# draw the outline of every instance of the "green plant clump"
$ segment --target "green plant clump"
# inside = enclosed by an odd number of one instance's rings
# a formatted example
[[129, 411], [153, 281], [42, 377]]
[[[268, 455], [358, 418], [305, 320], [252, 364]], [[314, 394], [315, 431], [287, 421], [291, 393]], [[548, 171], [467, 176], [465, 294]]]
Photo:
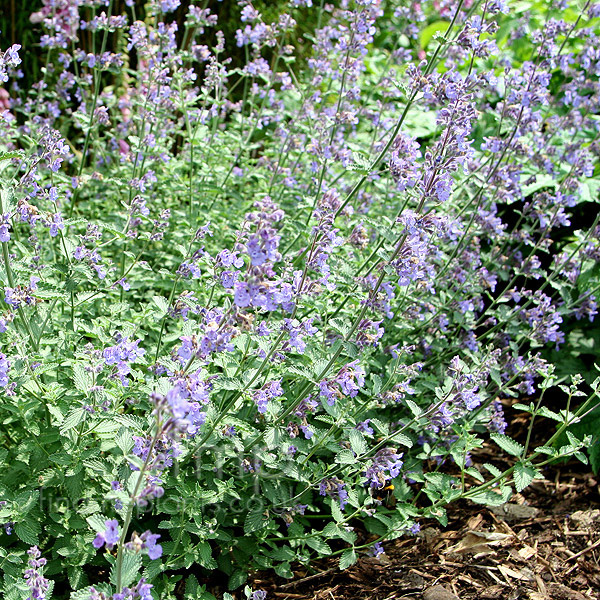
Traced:
[[[46, 0], [18, 11], [19, 23], [30, 19], [37, 40], [0, 44], [0, 224], [2, 303], [0, 315], [0, 593], [5, 600], [215, 599], [201, 582], [213, 570], [226, 575], [232, 591], [245, 585], [249, 569], [272, 569], [283, 578], [320, 556], [335, 556], [344, 570], [364, 554], [380, 555], [382, 541], [417, 533], [424, 518], [446, 523], [446, 505], [460, 499], [498, 506], [542, 476], [548, 463], [570, 456], [599, 465], [590, 423], [598, 423], [597, 330], [589, 327], [597, 313], [600, 232], [598, 207], [600, 106], [599, 5], [490, 0], [427, 3], [381, 0], [209, 3], [150, 0], [143, 5], [125, 0]], [[532, 415], [526, 440], [513, 440], [507, 427], [513, 404]], [[40, 56], [39, 72], [20, 73], [24, 56]], [[482, 445], [492, 444], [500, 458], [493, 464], [480, 460]], [[539, 446], [541, 417], [556, 423]], [[568, 399], [559, 407], [547, 401], [557, 390]], [[245, 588], [247, 598], [264, 600], [264, 591]]]

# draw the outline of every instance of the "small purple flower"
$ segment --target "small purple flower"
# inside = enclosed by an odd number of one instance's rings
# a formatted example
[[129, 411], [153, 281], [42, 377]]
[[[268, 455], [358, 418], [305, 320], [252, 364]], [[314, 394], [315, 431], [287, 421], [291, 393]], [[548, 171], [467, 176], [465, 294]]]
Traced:
[[340, 505], [340, 509], [343, 511], [347, 503], [348, 493], [345, 488], [345, 483], [336, 477], [323, 479], [319, 487], [319, 491], [320, 495], [333, 497], [338, 499]]
[[397, 454], [395, 449], [389, 448], [383, 448], [374, 455], [371, 464], [367, 469], [365, 473], [366, 478], [365, 483], [369, 484], [371, 488], [380, 489], [384, 487], [388, 481], [398, 476], [403, 463], [401, 459], [402, 454]]
[[140, 536], [134, 535], [132, 541], [126, 544], [127, 549], [138, 551], [146, 549], [148, 555], [151, 560], [154, 560], [162, 556], [162, 546], [156, 542], [161, 537], [160, 534], [154, 534], [148, 530]]
[[99, 549], [106, 544], [107, 549], [112, 549], [117, 543], [119, 539], [118, 522], [115, 518], [111, 520], [106, 520], [105, 523], [106, 528], [104, 532], [98, 533], [92, 544], [94, 548]]
[[7, 387], [9, 383], [8, 373], [10, 369], [10, 363], [7, 359], [6, 355], [0, 352], [0, 387]]
[[118, 332], [116, 336], [117, 345], [113, 346], [104, 349], [103, 355], [106, 365], [111, 366], [115, 365], [118, 369], [116, 374], [124, 387], [129, 386], [127, 376], [131, 371], [130, 363], [133, 363], [145, 355], [145, 350], [139, 347], [140, 339], [131, 342], [128, 337], [124, 337]]
[[163, 13], [171, 12], [176, 10], [180, 5], [181, 4], [180, 0], [161, 0], [160, 6]]
[[385, 551], [381, 542], [375, 542], [371, 548], [370, 549], [368, 553], [371, 556], [376, 557], [376, 558], [385, 553]]
[[335, 378], [323, 380], [319, 383], [320, 395], [326, 399], [327, 404], [331, 406], [335, 404], [336, 399], [346, 396], [352, 398], [356, 396], [365, 383], [364, 377], [365, 373], [364, 369], [358, 364], [358, 361], [353, 361], [342, 368]]
[[365, 421], [361, 422], [358, 423], [355, 428], [359, 431], [360, 431], [367, 434], [367, 435], [371, 435], [375, 434], [373, 429], [369, 424], [371, 419], [366, 419]]
[[0, 225], [0, 242], [9, 242], [11, 238], [10, 235], [10, 227], [11, 229], [10, 221], [10, 215], [5, 213], [2, 217], [2, 222]]
[[60, 213], [53, 214], [53, 219], [51, 223], [49, 223], [49, 232], [51, 237], [57, 237], [59, 230], [64, 230], [64, 224]]
[[262, 414], [266, 413], [269, 400], [280, 396], [284, 394], [281, 384], [281, 380], [277, 381], [272, 381], [264, 386], [254, 394], [254, 400], [258, 408], [258, 412]]

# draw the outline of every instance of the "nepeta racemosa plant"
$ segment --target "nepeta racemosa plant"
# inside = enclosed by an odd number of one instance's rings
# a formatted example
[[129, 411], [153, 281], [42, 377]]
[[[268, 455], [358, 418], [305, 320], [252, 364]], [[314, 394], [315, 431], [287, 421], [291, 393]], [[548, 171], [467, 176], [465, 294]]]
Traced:
[[[0, 409], [3, 423], [1, 500], [3, 595], [12, 598], [142, 599], [211, 596], [197, 581], [206, 569], [226, 572], [232, 590], [244, 584], [248, 568], [270, 568], [291, 577], [291, 565], [337, 554], [344, 569], [364, 552], [381, 553], [381, 540], [418, 532], [421, 518], [445, 519], [445, 505], [460, 498], [497, 505], [524, 488], [556, 457], [580, 453], [587, 440], [552, 446], [565, 429], [593, 406], [598, 383], [581, 392], [579, 376], [561, 388], [569, 396], [564, 411], [552, 412], [543, 402], [548, 389], [559, 382], [546, 352], [567, 343], [564, 327], [582, 326], [597, 315], [594, 271], [600, 252], [598, 213], [599, 9], [589, 2], [530, 7], [490, 0], [422, 4], [377, 0], [343, 0], [336, 4], [294, 0], [268, 19], [251, 1], [239, 1], [235, 36], [225, 36], [219, 3], [199, 5], [186, 1], [49, 0], [32, 16], [46, 60], [40, 81], [19, 70], [23, 47], [3, 43], [0, 55], [0, 234], [4, 307], [0, 314]], [[507, 436], [505, 410], [514, 399], [530, 398], [531, 425], [525, 446]], [[479, 463], [478, 449], [491, 439], [508, 455], [505, 467]], [[529, 448], [538, 417], [554, 419], [558, 427], [545, 446]], [[386, 502], [380, 491], [392, 485], [394, 502]], [[578, 407], [571, 398], [589, 396]]]

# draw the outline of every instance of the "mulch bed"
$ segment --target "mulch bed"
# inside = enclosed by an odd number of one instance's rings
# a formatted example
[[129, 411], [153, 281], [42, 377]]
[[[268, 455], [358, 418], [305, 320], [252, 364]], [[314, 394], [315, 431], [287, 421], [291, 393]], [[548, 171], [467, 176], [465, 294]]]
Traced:
[[[594, 476], [588, 466], [574, 460], [568, 463], [544, 467], [544, 479], [537, 479], [521, 493], [514, 495], [509, 504], [493, 508], [462, 501], [447, 506], [449, 525], [443, 529], [437, 521], [421, 521], [421, 532], [416, 536], [400, 538], [383, 544], [386, 553], [377, 558], [364, 555], [355, 565], [343, 572], [339, 570], [337, 556], [316, 561], [308, 568], [297, 564], [292, 580], [279, 577], [272, 571], [255, 572], [247, 582], [253, 588], [267, 591], [267, 600], [525, 600], [600, 600], [600, 476]], [[472, 454], [474, 464], [492, 463], [502, 470], [511, 464], [510, 457], [504, 456], [495, 444], [487, 443]], [[506, 401], [510, 416], [508, 433], [515, 439], [525, 441], [530, 416], [512, 411], [510, 401]], [[552, 425], [539, 418], [533, 430], [532, 446], [543, 444]], [[222, 597], [223, 587], [205, 582], [218, 599]], [[368, 541], [370, 535], [357, 529], [360, 542]], [[231, 594], [238, 600], [246, 597], [240, 590]]]
[[398, 600], [402, 599], [445, 600], [517, 600], [600, 600], [600, 499], [598, 479], [581, 466], [575, 464], [548, 471], [553, 479], [538, 480], [511, 500], [510, 504], [492, 509], [465, 502], [449, 507], [449, 525], [443, 529], [435, 522], [425, 522], [418, 537], [402, 538], [384, 544], [385, 554], [378, 559], [364, 556], [349, 570], [339, 572], [336, 559], [316, 561], [311, 573], [299, 567], [293, 580], [283, 579], [270, 572], [258, 572], [249, 581], [253, 588], [266, 590], [268, 599], [295, 600]]

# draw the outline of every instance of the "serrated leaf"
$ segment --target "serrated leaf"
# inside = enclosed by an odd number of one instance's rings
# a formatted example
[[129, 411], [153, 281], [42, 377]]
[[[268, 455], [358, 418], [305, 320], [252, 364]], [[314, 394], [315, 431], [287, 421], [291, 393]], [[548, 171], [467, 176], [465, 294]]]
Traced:
[[422, 413], [423, 412], [421, 408], [413, 401], [407, 398], [403, 400], [405, 401], [404, 402], [408, 407], [414, 416], [418, 418]]
[[127, 456], [131, 450], [134, 444], [132, 436], [130, 431], [126, 427], [121, 427], [115, 439], [116, 444], [122, 451], [124, 456]]
[[281, 438], [282, 430], [276, 427], [269, 427], [264, 434], [264, 440], [266, 445], [269, 450], [271, 450], [279, 446]]
[[81, 407], [72, 410], [67, 414], [62, 423], [60, 427], [61, 433], [63, 433], [69, 430], [78, 426], [85, 418], [88, 413]]
[[153, 300], [154, 304], [158, 307], [159, 311], [164, 314], [167, 314], [169, 310], [169, 305], [167, 299], [161, 296], [154, 296], [152, 300]]
[[391, 440], [408, 448], [412, 448], [413, 442], [408, 436], [400, 432], [396, 432], [391, 434]]
[[39, 525], [34, 522], [22, 522], [14, 525], [14, 530], [18, 538], [30, 546], [39, 544]]
[[151, 560], [144, 569], [143, 574], [144, 578], [149, 582], [151, 582], [162, 573], [165, 569], [163, 563], [158, 560]]
[[213, 389], [216, 390], [222, 389], [227, 390], [241, 390], [245, 387], [243, 381], [239, 378], [221, 376], [213, 382]]
[[94, 590], [97, 592], [101, 592], [110, 597], [113, 591], [107, 584], [100, 583], [102, 584], [96, 584], [93, 586], [89, 586], [83, 589], [72, 592], [71, 591], [70, 600], [89, 600]]
[[499, 506], [509, 501], [512, 495], [512, 490], [509, 486], [500, 487], [500, 493], [495, 492], [497, 491], [484, 490], [469, 496], [469, 499], [475, 503], [482, 504], [489, 506]]
[[353, 464], [356, 462], [356, 458], [352, 450], [347, 449], [343, 449], [337, 453], [335, 459], [336, 463], [345, 464]]
[[335, 521], [338, 523], [344, 520], [344, 515], [338, 503], [334, 500], [331, 503], [331, 509], [332, 515]]
[[530, 465], [520, 462], [515, 465], [513, 473], [513, 477], [515, 484], [515, 488], [517, 492], [520, 492], [524, 489], [534, 480], [536, 476], [540, 475], [539, 471]]
[[487, 470], [495, 477], [500, 477], [502, 473], [498, 468], [493, 465], [489, 463], [484, 463], [483, 467]]
[[[136, 552], [124, 552], [121, 568], [121, 577], [123, 586], [128, 586], [136, 580], [142, 564], [142, 557], [140, 553]], [[111, 568], [110, 581], [116, 585], [118, 572], [117, 574], [116, 562]]]
[[332, 551], [329, 545], [325, 541], [320, 538], [316, 537], [310, 537], [306, 539], [306, 544], [311, 548], [317, 552], [320, 556], [324, 556], [331, 555]]
[[541, 407], [538, 412], [541, 416], [554, 420], [558, 422], [561, 422], [562, 420], [561, 416], [547, 408], [548, 407]]
[[198, 551], [199, 563], [204, 567], [210, 570], [213, 570], [217, 568], [217, 564], [212, 555], [212, 548], [208, 542], [204, 541], [198, 545]]
[[359, 456], [366, 453], [367, 449], [367, 444], [363, 435], [360, 431], [354, 429], [349, 431], [349, 438], [352, 450], [355, 454]]
[[248, 576], [246, 572], [241, 570], [235, 570], [231, 575], [229, 579], [229, 589], [234, 590], [238, 588], [243, 585], [246, 581]]
[[205, 595], [208, 594], [199, 589], [199, 584], [198, 580], [195, 575], [191, 574], [186, 578], [186, 585], [184, 595], [184, 600], [208, 600], [209, 596]]
[[25, 155], [23, 151], [2, 151], [4, 152], [0, 152], [0, 161], [16, 158], [21, 158]]
[[73, 381], [77, 390], [87, 393], [93, 382], [92, 374], [88, 372], [83, 364], [78, 363], [73, 366]]
[[264, 513], [264, 508], [258, 507], [248, 512], [244, 524], [244, 530], [245, 534], [249, 534], [262, 528], [268, 520], [268, 517]]
[[511, 438], [505, 435], [496, 433], [491, 433], [490, 437], [498, 446], [510, 455], [520, 457], [524, 451], [524, 447], [522, 445]]
[[352, 549], [348, 549], [343, 552], [340, 557], [339, 562], [339, 569], [344, 570], [355, 564], [357, 560], [357, 556], [355, 551], [352, 547]]
[[280, 576], [288, 579], [292, 579], [294, 575], [291, 569], [291, 566], [289, 562], [282, 562], [274, 566], [275, 573]]
[[92, 514], [86, 518], [86, 521], [90, 526], [96, 533], [104, 532], [106, 528], [105, 522], [107, 519], [106, 517], [100, 514]]
[[469, 467], [465, 469], [465, 472], [478, 481], [482, 482], [483, 483], [485, 479], [484, 478], [478, 470], [474, 467]]

